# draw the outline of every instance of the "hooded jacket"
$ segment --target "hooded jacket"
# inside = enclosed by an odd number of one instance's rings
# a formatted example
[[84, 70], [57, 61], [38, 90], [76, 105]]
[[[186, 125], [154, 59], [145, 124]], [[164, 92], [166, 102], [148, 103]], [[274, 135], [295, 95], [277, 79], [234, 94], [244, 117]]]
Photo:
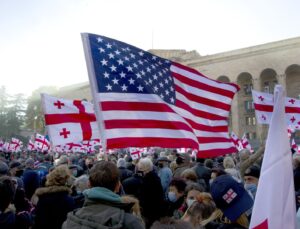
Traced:
[[118, 229], [116, 228], [131, 229], [143, 229], [144, 227], [142, 222], [136, 217], [128, 212], [132, 209], [132, 204], [128, 204], [122, 203], [120, 196], [116, 194], [110, 190], [102, 187], [94, 187], [83, 192], [86, 199], [83, 207], [68, 214], [67, 219], [63, 224], [62, 229], [106, 229], [111, 228]]

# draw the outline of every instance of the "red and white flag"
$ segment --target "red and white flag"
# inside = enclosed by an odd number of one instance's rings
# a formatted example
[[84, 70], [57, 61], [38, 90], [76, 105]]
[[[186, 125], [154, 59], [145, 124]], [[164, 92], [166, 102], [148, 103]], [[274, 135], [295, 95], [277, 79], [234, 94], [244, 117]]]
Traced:
[[277, 85], [275, 88], [275, 100], [274, 111], [271, 119], [261, 171], [261, 173], [256, 194], [254, 206], [253, 207], [251, 220], [249, 229], [296, 229], [296, 214], [295, 197], [291, 149], [286, 129], [285, 116], [285, 101], [284, 92], [282, 86]]
[[42, 99], [46, 125], [49, 135], [50, 139], [54, 145], [64, 145], [68, 143], [80, 142], [84, 140], [98, 139], [100, 137], [95, 115], [94, 112], [93, 105], [89, 102], [78, 100], [70, 100], [58, 98], [44, 94], [42, 94]]
[[143, 150], [142, 150], [139, 148], [137, 148], [131, 147], [129, 150], [131, 156], [133, 160], [137, 160], [137, 159], [141, 158]]
[[251, 153], [255, 151], [253, 150], [251, 145], [250, 142], [249, 143], [247, 136], [246, 138], [246, 134], [244, 134], [241, 140], [241, 142], [240, 142], [243, 149], [248, 149]]
[[30, 151], [36, 150], [35, 149], [35, 145], [33, 141], [31, 140], [30, 139], [27, 146], [27, 150]]
[[[272, 94], [252, 90], [252, 94], [256, 116], [258, 123], [263, 124], [268, 124], [270, 123], [273, 111], [274, 99]], [[299, 129], [300, 123], [300, 100], [295, 99], [293, 98], [285, 97], [285, 120], [286, 124], [296, 129]]]
[[36, 149], [43, 152], [44, 151], [48, 151], [50, 148], [50, 143], [46, 137], [42, 135], [37, 133], [35, 137], [35, 140], [34, 145], [35, 149]]
[[239, 87], [232, 83], [224, 83], [210, 79], [196, 70], [157, 56], [128, 44], [102, 36], [91, 34], [82, 34], [83, 41], [90, 81], [97, 118], [101, 126], [101, 139], [104, 148], [111, 149], [116, 148], [141, 147], [188, 148], [199, 150], [198, 157], [212, 157], [237, 152], [232, 144], [228, 132], [228, 119], [232, 100]]
[[16, 138], [12, 138], [12, 139], [9, 146], [9, 151], [16, 152], [20, 152], [23, 145], [22, 141]]
[[290, 139], [292, 135], [295, 131], [295, 130], [292, 126], [289, 125], [287, 130], [288, 132], [288, 136]]
[[237, 135], [232, 131], [231, 134], [231, 140], [234, 145], [238, 151], [239, 151], [243, 149], [241, 141]]
[[298, 149], [298, 146], [295, 141], [296, 140], [292, 139], [291, 144], [291, 148], [295, 150], [297, 153]]

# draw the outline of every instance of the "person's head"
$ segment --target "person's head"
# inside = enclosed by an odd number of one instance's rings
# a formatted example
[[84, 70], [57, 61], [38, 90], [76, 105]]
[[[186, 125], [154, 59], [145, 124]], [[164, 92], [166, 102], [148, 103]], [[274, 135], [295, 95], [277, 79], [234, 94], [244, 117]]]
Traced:
[[137, 168], [137, 170], [145, 175], [146, 174], [152, 171], [153, 169], [153, 164], [151, 160], [152, 159], [146, 158], [141, 158], [138, 163]]
[[190, 222], [195, 228], [197, 225], [201, 225], [202, 221], [203, 221], [209, 218], [216, 209], [216, 206], [210, 193], [208, 193], [202, 192], [197, 195], [194, 202], [188, 208], [185, 213], [183, 217], [183, 220]]
[[241, 149], [243, 150], [239, 151], [239, 157], [240, 161], [244, 161], [248, 159], [250, 155], [250, 151], [247, 149]]
[[223, 165], [224, 169], [236, 168], [235, 167], [235, 163], [232, 157], [226, 156], [228, 157], [225, 157], [223, 161]]
[[1, 161], [0, 162], [0, 176], [4, 176], [8, 174], [9, 167], [8, 166], [5, 162]]
[[187, 185], [185, 189], [186, 203], [188, 207], [190, 207], [192, 203], [196, 200], [197, 195], [198, 195], [203, 192], [205, 191], [204, 187], [203, 187], [197, 183], [191, 183]]
[[11, 176], [17, 176], [18, 172], [18, 171], [22, 170], [22, 165], [19, 161], [15, 160], [14, 160], [10, 162], [9, 167], [9, 172]]
[[74, 185], [76, 188], [77, 192], [78, 192], [82, 193], [85, 190], [89, 188], [89, 177], [87, 175], [83, 175], [75, 179], [74, 184]]
[[222, 168], [213, 168], [212, 171], [211, 175], [211, 179], [213, 180], [217, 177], [223, 175], [227, 174], [226, 173]]
[[161, 168], [168, 166], [168, 165], [170, 161], [166, 156], [162, 157], [159, 157], [157, 161], [157, 165], [160, 169]]
[[46, 180], [46, 186], [64, 186], [68, 183], [68, 179], [69, 179], [71, 175], [71, 171], [69, 169], [67, 165], [60, 165], [56, 167], [47, 175]]
[[126, 160], [123, 158], [119, 158], [117, 162], [117, 167], [120, 168], [126, 168]]
[[15, 187], [13, 182], [11, 178], [8, 176], [4, 176], [0, 177], [0, 212], [4, 212], [5, 210], [13, 200], [14, 198], [15, 191]]
[[114, 192], [118, 192], [120, 187], [119, 171], [118, 170], [117, 166], [113, 162], [107, 161], [100, 161], [93, 166], [90, 171], [89, 182], [91, 187], [103, 187], [108, 189]]
[[171, 181], [171, 182], [169, 186], [168, 199], [172, 202], [176, 202], [180, 197], [184, 196], [185, 193], [186, 183], [183, 179], [175, 178]]
[[189, 164], [191, 160], [190, 155], [188, 153], [184, 153], [182, 154], [177, 154], [176, 163], [178, 165], [185, 164]]
[[192, 169], [187, 169], [185, 170], [181, 173], [180, 177], [187, 181], [197, 182], [197, 176], [196, 172]]
[[214, 164], [213, 160], [211, 159], [205, 159], [204, 164], [205, 167], [212, 169]]
[[34, 168], [34, 164], [35, 164], [33, 159], [32, 158], [28, 158], [25, 162], [25, 166], [26, 168], [30, 168], [33, 169]]
[[260, 175], [260, 169], [256, 166], [252, 166], [246, 170], [244, 174], [244, 183], [247, 184], [253, 184], [258, 185], [258, 183]]
[[163, 217], [165, 218], [161, 218], [159, 221], [155, 221], [151, 227], [150, 229], [193, 229], [193, 226], [188, 222], [181, 220], [177, 220], [170, 217]]
[[93, 167], [94, 163], [94, 159], [91, 157], [87, 157], [85, 160], [85, 164], [89, 170], [90, 169]]
[[215, 202], [217, 207], [223, 212], [224, 216], [232, 222], [236, 222], [237, 219], [248, 210], [253, 206], [253, 200], [246, 190], [244, 189], [243, 185], [235, 180], [229, 175], [222, 175], [217, 177], [216, 177], [211, 186], [211, 194]]

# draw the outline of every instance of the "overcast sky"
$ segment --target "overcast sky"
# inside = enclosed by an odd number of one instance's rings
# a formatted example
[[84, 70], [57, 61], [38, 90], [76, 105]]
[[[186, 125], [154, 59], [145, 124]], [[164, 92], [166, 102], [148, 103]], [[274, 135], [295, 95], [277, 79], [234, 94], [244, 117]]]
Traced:
[[300, 1], [296, 0], [151, 0], [33, 0], [0, 0], [0, 85], [4, 85], [10, 93], [24, 93], [29, 96], [31, 91], [41, 86], [63, 86], [86, 81], [88, 80], [80, 33], [87, 32], [99, 34], [129, 43], [145, 50], [152, 49], [174, 49], [197, 50], [202, 56], [300, 36]]

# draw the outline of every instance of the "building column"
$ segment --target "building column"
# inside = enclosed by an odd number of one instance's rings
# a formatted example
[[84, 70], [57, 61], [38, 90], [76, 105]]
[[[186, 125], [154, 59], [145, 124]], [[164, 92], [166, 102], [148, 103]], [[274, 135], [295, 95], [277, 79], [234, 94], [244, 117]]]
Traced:
[[275, 77], [277, 78], [279, 84], [282, 85], [285, 90], [286, 90], [286, 74], [279, 74]]
[[[264, 139], [263, 132], [263, 125], [256, 122], [256, 133], [257, 139], [261, 142], [259, 143], [263, 142], [263, 137]], [[257, 91], [262, 91], [261, 79], [259, 76], [258, 78], [254, 78], [253, 81], [253, 89]]]
[[239, 110], [238, 101], [238, 93], [236, 93], [232, 102], [231, 117], [231, 127], [233, 132], [239, 135], [239, 117], [238, 110], [239, 112], [238, 108]]

